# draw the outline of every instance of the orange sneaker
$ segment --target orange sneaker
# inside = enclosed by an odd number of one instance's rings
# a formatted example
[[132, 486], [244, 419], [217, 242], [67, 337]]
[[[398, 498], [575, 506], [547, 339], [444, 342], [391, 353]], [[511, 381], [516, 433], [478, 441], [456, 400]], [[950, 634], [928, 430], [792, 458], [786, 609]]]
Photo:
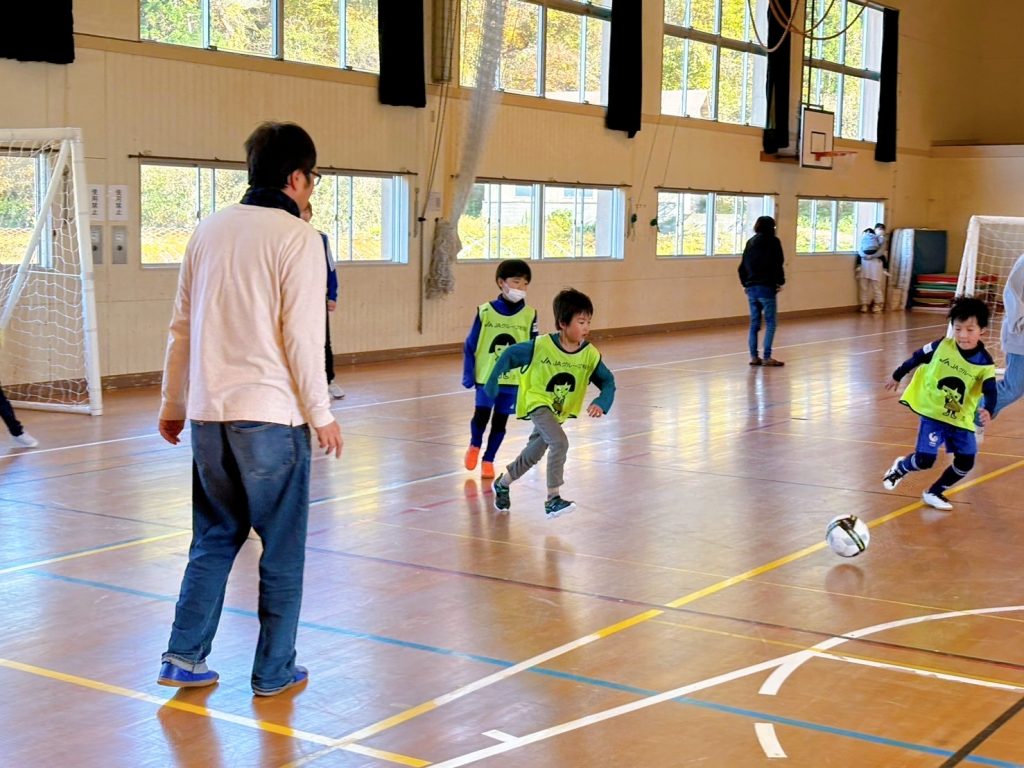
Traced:
[[479, 446], [470, 445], [467, 449], [465, 456], [464, 463], [466, 469], [471, 470], [475, 469], [477, 465], [480, 450]]
[[485, 460], [481, 464], [481, 479], [491, 479], [495, 477], [495, 472], [493, 463]]

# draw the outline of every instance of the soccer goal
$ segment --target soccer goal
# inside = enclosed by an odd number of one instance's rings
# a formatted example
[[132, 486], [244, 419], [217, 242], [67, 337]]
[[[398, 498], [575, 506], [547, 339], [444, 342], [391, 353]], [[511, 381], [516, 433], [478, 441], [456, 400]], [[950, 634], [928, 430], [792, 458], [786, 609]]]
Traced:
[[1017, 259], [1024, 254], [1024, 218], [974, 215], [969, 221], [956, 294], [974, 296], [983, 300], [988, 304], [991, 314], [988, 333], [985, 344], [1000, 368], [1005, 364], [1000, 342], [1001, 326], [1004, 318], [1003, 293], [1009, 274]]
[[51, 128], [43, 129], [0, 129], [0, 384], [16, 407], [85, 412], [97, 415], [102, 411], [92, 268], [88, 233], [89, 213], [83, 148], [79, 128]]

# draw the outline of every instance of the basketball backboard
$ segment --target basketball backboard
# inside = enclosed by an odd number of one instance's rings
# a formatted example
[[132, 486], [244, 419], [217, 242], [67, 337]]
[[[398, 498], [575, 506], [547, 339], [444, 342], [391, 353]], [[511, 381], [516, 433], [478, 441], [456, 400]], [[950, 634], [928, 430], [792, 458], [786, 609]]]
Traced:
[[805, 106], [802, 111], [801, 122], [800, 161], [802, 167], [815, 168], [829, 170], [833, 167], [833, 156], [826, 154], [834, 151], [834, 139], [835, 117], [834, 113]]

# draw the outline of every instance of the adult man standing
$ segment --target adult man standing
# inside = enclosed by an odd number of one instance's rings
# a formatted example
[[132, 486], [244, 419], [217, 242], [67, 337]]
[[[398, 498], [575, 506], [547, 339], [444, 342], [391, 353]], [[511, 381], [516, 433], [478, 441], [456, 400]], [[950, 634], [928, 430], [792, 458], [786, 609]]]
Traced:
[[211, 686], [219, 676], [205, 665], [221, 614], [229, 571], [252, 528], [264, 545], [259, 567], [259, 638], [252, 670], [252, 687], [255, 695], [272, 696], [307, 680], [307, 670], [295, 664], [295, 644], [301, 599], [309, 499], [311, 448], [309, 426], [314, 427], [320, 447], [340, 458], [343, 436], [332, 414], [322, 367], [325, 328], [323, 247], [315, 230], [299, 218], [318, 178], [314, 142], [302, 127], [287, 123], [263, 123], [246, 139], [249, 187], [242, 201], [205, 218], [194, 231], [183, 260], [165, 360], [159, 430], [166, 441], [177, 445], [186, 417], [190, 419], [193, 454], [193, 536], [167, 651], [163, 656], [157, 683], [176, 687]]

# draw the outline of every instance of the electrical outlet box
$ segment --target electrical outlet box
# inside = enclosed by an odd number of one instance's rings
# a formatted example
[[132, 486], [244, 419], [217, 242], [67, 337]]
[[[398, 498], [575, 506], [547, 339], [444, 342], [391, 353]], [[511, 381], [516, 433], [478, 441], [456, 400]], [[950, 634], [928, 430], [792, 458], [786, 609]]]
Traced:
[[127, 264], [127, 229], [124, 225], [111, 227], [112, 241], [112, 264]]
[[95, 265], [101, 265], [103, 262], [103, 227], [98, 225], [92, 225], [90, 228], [90, 235], [92, 254], [92, 263]]

